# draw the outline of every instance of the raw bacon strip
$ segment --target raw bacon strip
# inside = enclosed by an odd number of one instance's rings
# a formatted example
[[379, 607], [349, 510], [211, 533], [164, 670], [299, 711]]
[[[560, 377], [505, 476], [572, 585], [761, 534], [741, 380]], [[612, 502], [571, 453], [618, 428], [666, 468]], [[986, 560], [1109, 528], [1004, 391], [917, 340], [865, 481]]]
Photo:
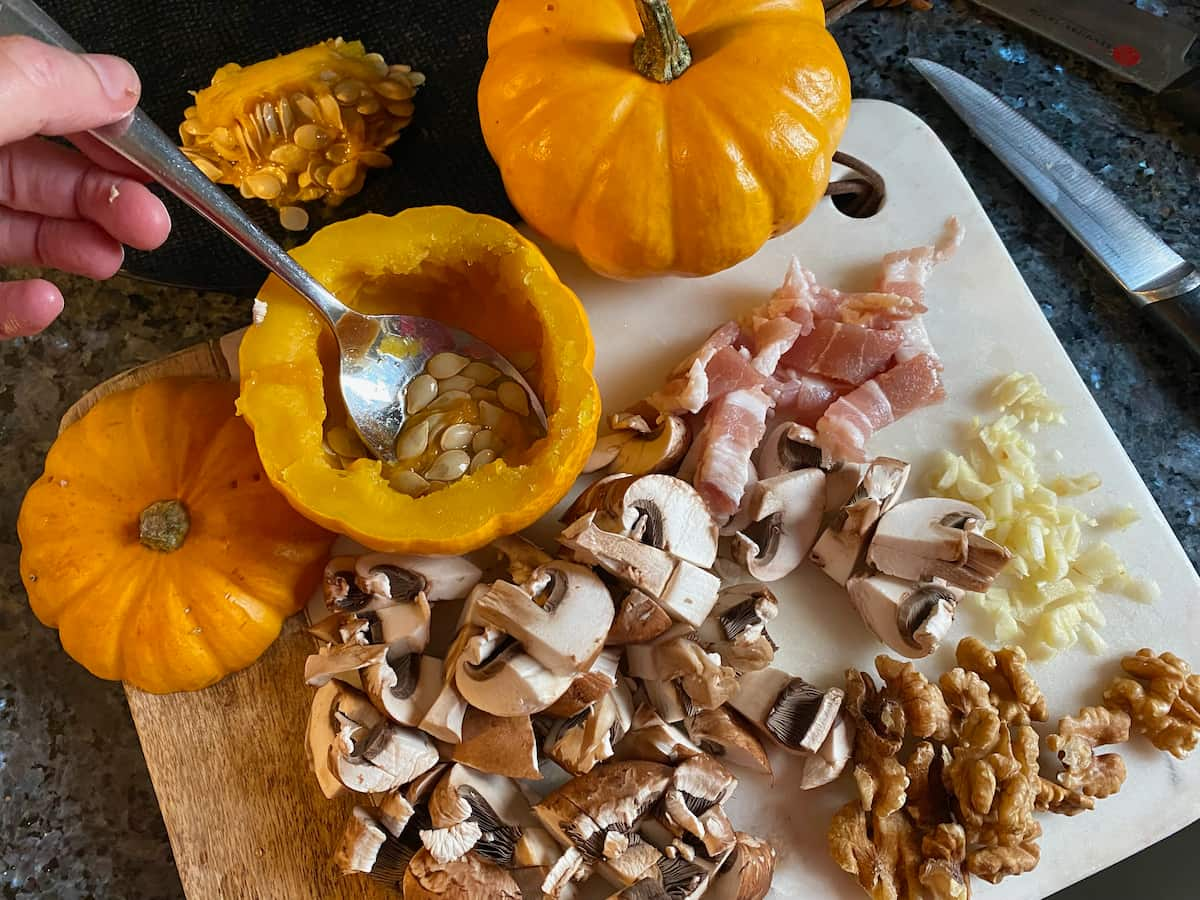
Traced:
[[900, 322], [907, 321], [927, 311], [926, 305], [901, 294], [877, 292], [843, 294], [838, 320], [846, 324], [852, 324], [870, 328], [886, 329]]
[[773, 403], [761, 387], [730, 392], [714, 402], [708, 412], [705, 424], [697, 439], [701, 445], [693, 485], [703, 498], [711, 514], [721, 523], [737, 512], [746, 486], [751, 456], [764, 436], [766, 419]]
[[834, 402], [817, 424], [818, 440], [823, 451], [833, 458], [860, 462], [865, 460], [866, 443], [874, 433], [916, 409], [941, 401], [945, 395], [941, 380], [941, 364], [930, 355], [919, 355], [894, 367]]
[[[923, 305], [926, 284], [935, 266], [951, 257], [962, 243], [965, 232], [957, 218], [951, 218], [942, 237], [936, 245], [919, 247], [886, 255], [883, 261], [879, 285], [881, 291], [898, 294]], [[905, 362], [922, 355], [936, 356], [922, 319], [916, 318], [896, 325], [905, 337], [896, 353], [897, 362]]]
[[803, 375], [781, 368], [765, 388], [774, 401], [776, 416], [813, 428], [830, 405], [841, 396], [854, 389], [853, 385], [844, 384], [813, 375]]
[[764, 376], [768, 376], [775, 372], [784, 353], [788, 351], [802, 335], [802, 328], [800, 324], [784, 316], [766, 319], [754, 318], [753, 330], [755, 353], [752, 364], [756, 370]]
[[733, 391], [760, 386], [764, 383], [766, 377], [753, 366], [749, 353], [745, 350], [736, 350], [731, 347], [723, 347], [714, 354], [705, 367], [708, 389], [707, 399], [709, 403]]
[[802, 336], [811, 332], [816, 318], [836, 318], [841, 302], [841, 295], [838, 291], [820, 286], [813, 272], [802, 266], [797, 258], [793, 257], [783, 283], [774, 293], [768, 303], [753, 310], [743, 321], [743, 326], [752, 331], [754, 319], [770, 319], [786, 317], [800, 325]]
[[797, 371], [820, 375], [851, 384], [860, 384], [883, 371], [903, 340], [902, 332], [892, 330], [879, 330], [827, 320], [819, 320], [811, 334], [799, 338], [781, 360], [782, 364]]
[[723, 348], [731, 347], [742, 337], [738, 323], [730, 321], [715, 330], [698, 350], [684, 360], [672, 370], [669, 380], [661, 389], [650, 396], [647, 401], [662, 413], [670, 414], [697, 413], [709, 400], [709, 390], [706, 367], [710, 360]]

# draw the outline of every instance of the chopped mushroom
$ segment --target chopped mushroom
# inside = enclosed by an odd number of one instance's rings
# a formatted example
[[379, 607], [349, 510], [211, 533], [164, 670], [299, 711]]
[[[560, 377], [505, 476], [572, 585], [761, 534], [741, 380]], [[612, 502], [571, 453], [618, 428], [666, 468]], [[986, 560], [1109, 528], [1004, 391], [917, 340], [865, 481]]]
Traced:
[[397, 723], [417, 727], [434, 705], [443, 687], [442, 661], [432, 656], [423, 656], [410, 652], [394, 652], [389, 650], [384, 660], [365, 668], [362, 673], [362, 684], [375, 707]]
[[660, 415], [656, 426], [652, 430], [641, 416], [614, 417], [612, 433], [598, 439], [594, 450], [584, 468], [584, 472], [593, 472], [605, 469], [635, 475], [669, 472], [677, 467], [686, 453], [690, 443], [688, 428], [680, 417], [672, 415]]
[[705, 900], [763, 900], [769, 892], [773, 878], [777, 855], [773, 847], [765, 841], [743, 832], [737, 832], [735, 846], [712, 880], [704, 896]]
[[544, 711], [547, 715], [564, 718], [575, 715], [597, 701], [615, 687], [618, 682], [617, 674], [622, 654], [618, 648], [606, 648], [596, 659], [588, 670], [576, 675], [565, 693]]
[[617, 748], [619, 758], [641, 760], [675, 765], [704, 751], [680, 728], [665, 721], [652, 706], [642, 705], [635, 712], [629, 730]]
[[754, 578], [760, 581], [775, 581], [793, 572], [807, 557], [816, 539], [825, 509], [825, 473], [818, 468], [806, 468], [758, 481], [749, 489], [744, 505], [751, 522], [731, 538], [734, 558]]
[[778, 615], [778, 600], [768, 588], [761, 584], [747, 583], [723, 589], [710, 615], [696, 632], [695, 639], [707, 652], [716, 652], [724, 663], [739, 673], [761, 669], [772, 663], [776, 647], [765, 627]]
[[370, 873], [376, 863], [380, 850], [387, 839], [387, 835], [368, 811], [360, 806], [355, 806], [345, 828], [342, 840], [332, 860], [342, 874], [363, 873]]
[[794, 422], [782, 422], [770, 431], [760, 446], [757, 463], [759, 479], [767, 479], [780, 475], [806, 469], [816, 469], [834, 471], [842, 467], [842, 462], [826, 462], [823, 458], [823, 453], [817, 443], [817, 435], [814, 430]]
[[477, 709], [468, 709], [464, 718], [461, 741], [453, 748], [452, 759], [480, 771], [512, 777], [536, 780], [542, 777], [538, 767], [537, 743], [529, 716], [498, 717]]
[[739, 714], [725, 706], [712, 710], [700, 711], [684, 720], [688, 735], [699, 749], [730, 764], [768, 775], [772, 774], [771, 763], [763, 745]]
[[649, 644], [629, 645], [626, 649], [626, 662], [629, 675], [648, 681], [670, 681], [678, 679], [681, 687], [696, 708], [711, 709], [721, 705], [738, 691], [737, 671], [723, 664], [718, 654], [706, 652], [698, 643], [686, 637], [669, 637]]
[[454, 682], [444, 682], [432, 705], [418, 724], [418, 727], [438, 740], [449, 743], [458, 743], [462, 738], [463, 721], [468, 708], [468, 703], [459, 692]]
[[610, 691], [590, 706], [569, 718], [560, 720], [551, 727], [544, 742], [544, 748], [547, 755], [566, 771], [574, 775], [585, 774], [601, 762], [612, 757], [615, 751], [614, 747], [625, 735], [633, 719], [633, 700], [630, 690], [623, 684]]
[[902, 579], [919, 582], [942, 579], [948, 584], [967, 590], [985, 592], [1012, 555], [1006, 548], [982, 535], [987, 516], [975, 506], [958, 500], [941, 498], [919, 498], [901, 503], [886, 513], [879, 522], [867, 553], [867, 561], [881, 572]]
[[309, 655], [306, 660], [304, 676], [306, 684], [319, 687], [339, 675], [352, 671], [360, 670], [384, 662], [388, 647], [382, 644], [345, 644], [321, 646], [317, 653]]
[[403, 891], [404, 900], [456, 900], [460, 898], [486, 898], [490, 900], [521, 900], [520, 890], [510, 874], [502, 868], [482, 858], [477, 853], [468, 853], [460, 858], [446, 863], [440, 863], [424, 848], [414, 856], [405, 873]]
[[380, 604], [358, 585], [355, 567], [356, 559], [350, 556], [338, 556], [330, 559], [325, 567], [322, 586], [324, 601], [327, 609], [333, 613], [355, 613], [375, 608]]
[[636, 588], [629, 591], [621, 601], [615, 615], [606, 640], [607, 645], [617, 646], [633, 643], [642, 643], [650, 641], [658, 637], [671, 627], [672, 621], [670, 617], [655, 600]]
[[344, 786], [359, 792], [388, 792], [408, 782], [437, 764], [438, 753], [429, 737], [421, 731], [402, 727], [385, 720], [370, 728], [343, 717], [339, 730], [329, 750], [330, 768]]
[[367, 616], [349, 612], [339, 612], [322, 618], [309, 628], [309, 632], [326, 644], [364, 644], [369, 642], [370, 620]]
[[768, 668], [741, 676], [740, 688], [730, 702], [732, 707], [773, 738], [783, 747], [793, 753], [814, 753], [820, 748], [833, 725], [845, 693], [835, 687], [824, 691], [799, 678], [777, 669]]
[[423, 653], [429, 642], [432, 613], [425, 593], [418, 593], [410, 600], [399, 601], [395, 604], [367, 614], [370, 624], [369, 634], [372, 642], [386, 644], [391, 651], [411, 653]]
[[370, 596], [375, 603], [410, 599], [423, 592], [430, 603], [465, 597], [480, 579], [482, 570], [463, 557], [437, 557], [379, 553], [358, 557], [354, 568], [359, 587]]
[[[385, 794], [380, 800], [377, 809], [380, 823], [385, 830], [394, 837], [399, 838], [405, 830], [415, 811], [413, 806], [399, 790]], [[436, 768], [429, 771], [435, 772]]]
[[330, 765], [330, 751], [338, 735], [339, 720], [350, 719], [365, 728], [373, 727], [383, 719], [366, 697], [353, 688], [338, 681], [330, 681], [317, 690], [313, 697], [306, 733], [306, 748], [310, 763], [323, 794], [329, 799], [334, 799], [347, 793], [347, 789], [337, 777]]
[[676, 724], [684, 721], [689, 714], [694, 711], [690, 701], [674, 681], [644, 680], [641, 685], [648, 701], [663, 720], [670, 724]]
[[853, 748], [854, 728], [843, 713], [839, 713], [826, 738], [816, 752], [805, 757], [798, 786], [803, 790], [809, 790], [829, 783], [840, 775], [850, 760]]
[[887, 575], [860, 575], [849, 579], [847, 590], [851, 603], [877, 638], [892, 649], [908, 658], [922, 658], [935, 651], [952, 626], [957, 606], [964, 592], [940, 582], [917, 584]]
[[572, 674], [588, 669], [602, 650], [613, 616], [613, 603], [607, 587], [591, 569], [564, 561], [555, 561], [537, 568], [521, 587], [499, 580], [486, 592], [476, 598], [473, 605], [473, 615], [484, 624], [498, 629], [520, 641], [529, 655], [556, 674]]
[[842, 507], [833, 517], [825, 531], [819, 536], [810, 554], [810, 560], [837, 583], [844, 585], [860, 564], [868, 541], [881, 515], [896, 503], [907, 481], [910, 468], [908, 463], [887, 457], [880, 457], [871, 462], [854, 492]]
[[534, 659], [516, 641], [504, 640], [487, 652], [480, 654], [464, 653], [457, 662], [455, 684], [462, 697], [471, 705], [497, 716], [512, 716], [529, 715], [546, 709], [570, 687], [575, 674], [555, 674]]

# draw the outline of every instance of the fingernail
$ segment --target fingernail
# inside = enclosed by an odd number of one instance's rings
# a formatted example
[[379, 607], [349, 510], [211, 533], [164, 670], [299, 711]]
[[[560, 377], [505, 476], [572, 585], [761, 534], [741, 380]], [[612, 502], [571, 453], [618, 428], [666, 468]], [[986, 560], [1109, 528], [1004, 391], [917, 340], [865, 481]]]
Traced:
[[116, 56], [97, 54], [83, 54], [82, 58], [95, 72], [105, 93], [108, 97], [126, 107], [133, 108], [140, 93], [140, 81], [134, 68], [126, 61]]

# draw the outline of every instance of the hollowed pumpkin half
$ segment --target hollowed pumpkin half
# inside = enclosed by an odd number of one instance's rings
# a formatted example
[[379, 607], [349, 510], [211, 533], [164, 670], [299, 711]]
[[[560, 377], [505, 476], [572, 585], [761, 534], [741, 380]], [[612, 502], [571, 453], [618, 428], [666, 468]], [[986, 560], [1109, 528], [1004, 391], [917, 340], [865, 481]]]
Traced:
[[296, 509], [314, 521], [376, 549], [431, 554], [461, 554], [531, 524], [561, 499], [578, 475], [593, 446], [602, 403], [591, 372], [594, 348], [584, 309], [537, 248], [505, 222], [450, 207], [413, 208], [390, 218], [372, 214], [327, 226], [292, 254], [342, 301], [366, 313], [406, 313], [430, 317], [467, 330], [512, 359], [532, 353], [538, 361], [528, 376], [547, 413], [548, 433], [516, 457], [499, 460], [433, 494], [413, 498], [391, 488], [375, 459], [360, 459], [343, 469], [332, 464], [322, 445], [326, 416], [343, 417], [336, 382], [336, 356], [332, 338], [315, 311], [279, 280], [269, 277], [259, 296], [267, 305], [265, 317], [247, 332], [240, 349], [242, 392], [238, 407], [252, 427], [265, 472]]

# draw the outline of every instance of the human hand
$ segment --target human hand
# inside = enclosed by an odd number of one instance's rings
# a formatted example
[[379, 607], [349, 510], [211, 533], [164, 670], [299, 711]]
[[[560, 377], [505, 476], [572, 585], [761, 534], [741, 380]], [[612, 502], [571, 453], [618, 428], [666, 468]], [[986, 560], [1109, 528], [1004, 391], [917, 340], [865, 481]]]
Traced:
[[[170, 220], [164, 205], [145, 186], [146, 176], [84, 132], [120, 120], [136, 106], [141, 86], [134, 68], [118, 57], [94, 54], [77, 55], [22, 36], [0, 36], [0, 215], [0, 265], [31, 265], [55, 268], [98, 279], [113, 276], [124, 261], [123, 243], [145, 251], [159, 246], [169, 234]], [[64, 306], [59, 288], [43, 279], [0, 283], [0, 339], [35, 334], [52, 322]], [[67, 136], [81, 153], [41, 139], [38, 135]]]

